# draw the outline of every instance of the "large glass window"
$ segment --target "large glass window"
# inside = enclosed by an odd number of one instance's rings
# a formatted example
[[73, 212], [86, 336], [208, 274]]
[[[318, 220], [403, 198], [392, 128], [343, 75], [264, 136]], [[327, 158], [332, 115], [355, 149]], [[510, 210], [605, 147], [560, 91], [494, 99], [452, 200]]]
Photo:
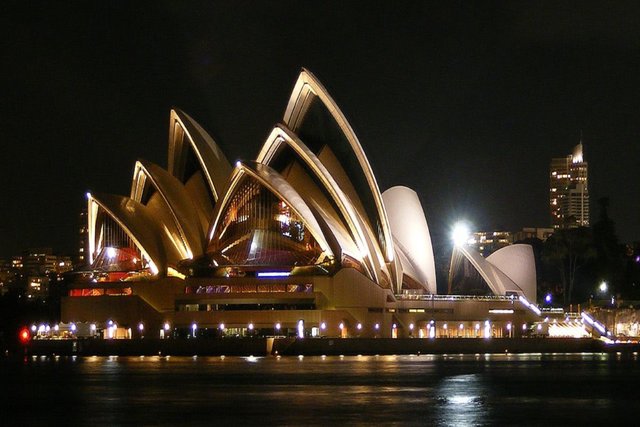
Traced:
[[145, 276], [151, 275], [152, 271], [151, 266], [149, 261], [131, 238], [114, 219], [101, 210], [98, 220], [99, 228], [97, 251], [93, 264], [91, 266], [92, 270], [103, 273], [95, 275], [94, 280], [100, 282], [109, 282], [141, 279]]
[[208, 251], [217, 265], [295, 266], [314, 265], [331, 261], [306, 227], [302, 218], [286, 203], [252, 177], [244, 176], [238, 185], [235, 192], [225, 207]]

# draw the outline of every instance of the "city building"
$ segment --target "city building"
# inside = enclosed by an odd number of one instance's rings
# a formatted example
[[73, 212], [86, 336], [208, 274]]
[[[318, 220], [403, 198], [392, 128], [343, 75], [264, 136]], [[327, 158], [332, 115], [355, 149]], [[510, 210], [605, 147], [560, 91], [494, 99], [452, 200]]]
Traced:
[[513, 241], [518, 242], [523, 241], [529, 239], [538, 239], [542, 241], [545, 241], [554, 233], [555, 229], [551, 227], [525, 227], [521, 230], [513, 233]]
[[0, 296], [2, 296], [8, 292], [11, 284], [15, 278], [15, 274], [12, 268], [11, 263], [4, 259], [0, 259]]
[[58, 257], [53, 254], [52, 248], [32, 248], [26, 251], [22, 259], [24, 275], [31, 275], [35, 276], [39, 275], [43, 275], [43, 276], [56, 271], [58, 264]]
[[45, 299], [49, 296], [50, 286], [50, 280], [49, 276], [43, 275], [38, 276], [27, 276], [27, 284], [25, 292], [26, 298], [35, 300], [36, 299]]
[[32, 248], [27, 250], [21, 255], [12, 257], [11, 263], [5, 261], [4, 266], [0, 267], [0, 285], [3, 288], [1, 292], [6, 293], [12, 290], [24, 295], [29, 299], [44, 299], [48, 297], [54, 283], [62, 281], [62, 275], [72, 270], [73, 266], [71, 258], [67, 256], [54, 255], [52, 248]]
[[13, 256], [11, 262], [11, 268], [15, 270], [22, 271], [22, 270], [24, 266], [23, 260], [23, 256]]
[[473, 232], [467, 244], [472, 248], [479, 252], [484, 257], [486, 257], [497, 250], [514, 243], [514, 233], [507, 231], [477, 231]]
[[482, 256], [486, 258], [496, 251], [504, 247], [529, 239], [538, 239], [544, 242], [556, 230], [553, 228], [529, 227], [525, 227], [520, 230], [515, 232], [502, 230], [492, 231], [477, 231], [472, 233], [466, 242], [467, 246], [479, 252]]
[[[129, 196], [87, 194], [88, 268], [69, 275], [69, 295], [62, 299], [62, 322], [89, 322], [106, 337], [146, 335], [163, 336], [284, 335], [344, 337], [497, 337], [521, 335], [540, 314], [535, 302], [535, 266], [529, 245], [517, 245], [499, 250], [485, 263], [470, 255], [471, 265], [480, 273], [490, 292], [466, 296], [437, 294], [433, 248], [422, 204], [414, 190], [399, 185], [381, 192], [360, 142], [337, 104], [314, 75], [304, 69], [298, 77], [281, 122], [273, 128], [254, 161], [239, 161], [232, 166], [211, 136], [190, 116], [179, 110], [171, 110], [167, 169], [146, 161], [136, 162]], [[526, 271], [520, 277], [511, 265]]]
[[589, 227], [589, 221], [588, 163], [584, 159], [582, 141], [574, 147], [573, 153], [561, 158], [552, 158], [550, 166], [550, 205], [551, 223], [554, 229], [564, 228]]
[[86, 267], [88, 264], [88, 258], [86, 254], [88, 253], [88, 239], [87, 216], [87, 212], [86, 207], [79, 214], [78, 242], [78, 252], [76, 257], [75, 264], [78, 267]]

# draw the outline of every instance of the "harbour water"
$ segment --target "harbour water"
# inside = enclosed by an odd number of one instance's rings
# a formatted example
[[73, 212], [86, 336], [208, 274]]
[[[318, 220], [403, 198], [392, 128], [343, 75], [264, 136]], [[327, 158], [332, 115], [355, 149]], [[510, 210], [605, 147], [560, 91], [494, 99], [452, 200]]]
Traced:
[[637, 354], [582, 353], [578, 354], [515, 354], [289, 357], [122, 357], [32, 356], [14, 359], [0, 359], [1, 409], [2, 425], [79, 425], [102, 426], [126, 425], [326, 425], [341, 423], [352, 425], [394, 424], [405, 425], [593, 425], [636, 424], [640, 394], [640, 362]]

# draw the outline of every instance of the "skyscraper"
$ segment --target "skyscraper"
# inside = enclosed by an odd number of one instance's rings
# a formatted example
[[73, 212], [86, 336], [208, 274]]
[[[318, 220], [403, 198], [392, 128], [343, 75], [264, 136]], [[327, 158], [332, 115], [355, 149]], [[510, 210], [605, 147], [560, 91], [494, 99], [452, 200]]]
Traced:
[[82, 209], [79, 215], [79, 223], [78, 246], [78, 251], [74, 265], [83, 267], [89, 265], [88, 254], [88, 240], [87, 217], [87, 212], [86, 207]]
[[573, 153], [561, 158], [552, 158], [550, 166], [550, 209], [552, 226], [556, 229], [563, 228], [574, 228], [582, 226], [589, 226], [589, 205], [588, 182], [588, 165], [583, 156], [582, 139], [579, 144], [574, 147]]

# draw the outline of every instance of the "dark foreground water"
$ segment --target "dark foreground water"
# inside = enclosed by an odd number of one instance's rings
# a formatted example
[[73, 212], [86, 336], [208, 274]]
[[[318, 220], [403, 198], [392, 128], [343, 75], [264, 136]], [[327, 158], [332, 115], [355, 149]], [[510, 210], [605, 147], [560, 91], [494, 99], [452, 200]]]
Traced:
[[248, 358], [234, 357], [37, 357], [20, 360], [0, 360], [0, 426], [24, 425], [303, 425], [357, 424], [444, 425], [637, 425], [640, 421], [640, 362], [637, 355], [577, 354], [526, 354], [520, 355], [389, 356]]

